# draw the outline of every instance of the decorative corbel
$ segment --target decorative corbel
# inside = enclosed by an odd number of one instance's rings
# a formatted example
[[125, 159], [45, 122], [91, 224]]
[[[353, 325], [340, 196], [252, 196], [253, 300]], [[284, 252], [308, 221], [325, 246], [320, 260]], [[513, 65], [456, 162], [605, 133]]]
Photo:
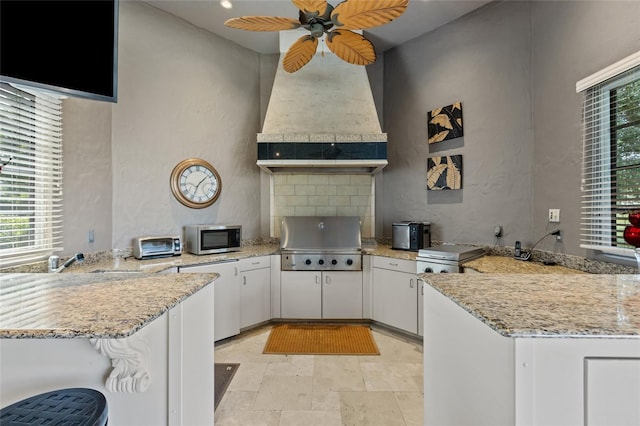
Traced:
[[150, 379], [148, 371], [149, 348], [146, 339], [141, 336], [134, 335], [127, 338], [117, 339], [89, 339], [93, 347], [103, 355], [111, 358], [113, 368], [106, 380], [105, 387], [109, 392], [134, 393], [145, 392], [148, 388], [150, 384]]

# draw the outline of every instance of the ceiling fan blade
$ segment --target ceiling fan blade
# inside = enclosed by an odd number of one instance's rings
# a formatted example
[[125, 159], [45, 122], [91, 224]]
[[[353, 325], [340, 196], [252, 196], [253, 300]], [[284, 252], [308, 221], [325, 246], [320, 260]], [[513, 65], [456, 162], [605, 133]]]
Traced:
[[328, 47], [334, 54], [349, 63], [359, 65], [368, 65], [376, 61], [376, 55], [373, 44], [367, 39], [361, 35], [345, 29], [334, 30], [328, 33], [325, 40]]
[[253, 31], [277, 31], [294, 29], [300, 27], [300, 24], [298, 20], [292, 18], [265, 16], [244, 16], [242, 17], [232, 18], [224, 22], [225, 26], [238, 29]]
[[404, 13], [408, 4], [408, 0], [346, 0], [335, 7], [331, 15], [331, 19], [335, 26], [354, 30], [365, 29], [387, 24]]
[[292, 0], [292, 3], [301, 11], [306, 14], [313, 15], [322, 16], [326, 12], [328, 4], [326, 0]]
[[304, 35], [291, 45], [283, 60], [283, 67], [287, 72], [292, 73], [300, 69], [310, 61], [316, 52], [318, 42], [317, 38], [308, 35]]

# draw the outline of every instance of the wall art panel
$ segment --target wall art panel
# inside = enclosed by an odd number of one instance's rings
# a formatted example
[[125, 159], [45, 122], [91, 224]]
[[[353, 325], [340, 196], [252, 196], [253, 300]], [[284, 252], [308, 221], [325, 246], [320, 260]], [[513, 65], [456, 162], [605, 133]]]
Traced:
[[463, 136], [462, 105], [460, 101], [454, 104], [433, 110], [428, 113], [428, 143], [430, 144], [456, 138]]
[[462, 188], [462, 155], [450, 155], [452, 156], [430, 157], [427, 160], [427, 190], [450, 190]]

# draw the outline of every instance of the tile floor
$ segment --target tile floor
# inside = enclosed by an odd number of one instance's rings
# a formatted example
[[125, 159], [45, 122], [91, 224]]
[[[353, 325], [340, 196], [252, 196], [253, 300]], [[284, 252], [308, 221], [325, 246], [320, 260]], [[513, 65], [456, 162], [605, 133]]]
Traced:
[[263, 355], [262, 351], [268, 337], [271, 326], [266, 326], [216, 344], [215, 361], [222, 363], [241, 363], [215, 413], [215, 426], [241, 425], [246, 426], [313, 426], [368, 425], [400, 426], [423, 425], [423, 353], [421, 344], [383, 329], [372, 326], [372, 331], [380, 352], [380, 356], [286, 355]]

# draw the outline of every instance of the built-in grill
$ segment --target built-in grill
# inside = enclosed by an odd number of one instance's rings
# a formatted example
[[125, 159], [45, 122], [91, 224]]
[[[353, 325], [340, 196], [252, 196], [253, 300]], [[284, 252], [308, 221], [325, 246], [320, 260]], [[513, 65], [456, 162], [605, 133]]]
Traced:
[[480, 247], [475, 247], [460, 245], [446, 244], [443, 245], [420, 249], [416, 258], [417, 268], [417, 273], [458, 273], [463, 271], [462, 263], [480, 257], [484, 255], [484, 249]]
[[362, 271], [362, 256], [360, 218], [356, 216], [288, 216], [283, 218], [281, 230], [281, 270], [307, 271]]

